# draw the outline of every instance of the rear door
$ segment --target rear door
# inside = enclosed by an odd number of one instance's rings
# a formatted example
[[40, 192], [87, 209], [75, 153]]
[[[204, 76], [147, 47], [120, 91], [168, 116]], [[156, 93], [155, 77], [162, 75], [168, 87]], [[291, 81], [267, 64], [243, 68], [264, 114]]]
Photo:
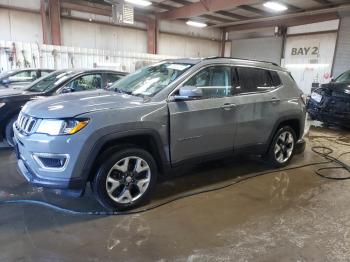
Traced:
[[281, 85], [281, 81], [278, 76], [277, 72], [271, 71], [265, 69], [248, 67], [237, 67], [236, 72], [238, 75], [239, 81], [239, 85], [234, 88], [235, 97], [234, 102], [236, 106], [235, 112], [236, 130], [234, 145], [235, 149], [239, 150], [241, 148], [258, 147], [265, 148], [271, 133], [278, 118], [278, 114], [280, 103], [280, 99], [278, 89]]
[[199, 99], [195, 99], [184, 101], [177, 101], [169, 102], [170, 122], [170, 147], [172, 162], [176, 164], [181, 161], [202, 156], [226, 152], [233, 152], [234, 122], [233, 107], [231, 106], [232, 94], [232, 78], [231, 71], [232, 67], [223, 65], [217, 65], [204, 68], [200, 70], [181, 86], [195, 86], [203, 90], [203, 97]]

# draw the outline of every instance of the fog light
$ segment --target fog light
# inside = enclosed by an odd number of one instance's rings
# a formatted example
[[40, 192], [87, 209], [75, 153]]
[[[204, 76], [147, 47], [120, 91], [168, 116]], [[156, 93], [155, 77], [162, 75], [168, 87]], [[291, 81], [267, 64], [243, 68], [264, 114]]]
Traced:
[[67, 154], [59, 154], [39, 153], [33, 153], [33, 158], [39, 166], [43, 169], [51, 171], [63, 171], [66, 167], [68, 163], [69, 159], [69, 155]]

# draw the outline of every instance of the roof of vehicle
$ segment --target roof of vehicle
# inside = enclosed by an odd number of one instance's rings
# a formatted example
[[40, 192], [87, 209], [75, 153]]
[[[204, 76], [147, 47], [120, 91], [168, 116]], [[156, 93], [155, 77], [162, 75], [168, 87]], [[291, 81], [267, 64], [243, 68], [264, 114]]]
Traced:
[[165, 60], [167, 61], [177, 63], [182, 63], [194, 65], [196, 64], [203, 63], [209, 64], [210, 63], [231, 63], [237, 65], [243, 65], [261, 67], [273, 70], [283, 71], [287, 71], [287, 69], [283, 68], [277, 64], [273, 62], [246, 59], [238, 58], [216, 57], [209, 57], [205, 58], [191, 58], [173, 59]]
[[125, 72], [124, 72], [111, 69], [104, 69], [97, 68], [93, 69], [70, 69], [56, 70], [59, 71], [71, 71], [77, 73], [75, 74], [85, 73], [102, 72], [111, 72], [120, 74], [124, 74], [125, 75], [129, 73]]

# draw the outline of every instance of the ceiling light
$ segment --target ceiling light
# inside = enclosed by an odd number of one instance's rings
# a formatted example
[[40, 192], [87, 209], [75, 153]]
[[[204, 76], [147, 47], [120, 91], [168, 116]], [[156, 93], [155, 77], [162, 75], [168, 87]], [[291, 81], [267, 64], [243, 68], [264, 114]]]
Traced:
[[288, 8], [284, 5], [280, 3], [271, 1], [267, 1], [269, 2], [266, 2], [262, 5], [265, 6], [267, 8], [268, 8], [274, 11], [278, 11], [278, 12], [287, 10]]
[[145, 0], [125, 0], [125, 2], [132, 4], [146, 7], [147, 6], [153, 5], [152, 4], [152, 2]]
[[201, 22], [193, 21], [190, 20], [186, 22], [187, 25], [195, 27], [203, 28], [207, 26], [207, 24]]

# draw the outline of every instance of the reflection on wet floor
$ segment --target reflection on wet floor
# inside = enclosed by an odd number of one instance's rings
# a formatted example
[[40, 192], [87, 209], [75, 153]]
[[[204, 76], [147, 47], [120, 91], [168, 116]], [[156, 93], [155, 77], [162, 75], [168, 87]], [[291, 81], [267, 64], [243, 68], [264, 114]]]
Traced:
[[[337, 181], [322, 179], [314, 174], [314, 166], [299, 169], [277, 172], [251, 179], [225, 189], [192, 197], [175, 202], [149, 212], [131, 216], [111, 217], [97, 217], [71, 216], [40, 207], [31, 207], [9, 206], [0, 208], [0, 261], [45, 261], [49, 260], [62, 261], [238, 261], [346, 261], [350, 256], [350, 221], [350, 181]], [[161, 180], [150, 205], [161, 202], [181, 194], [226, 184], [257, 173], [269, 170], [269, 166], [262, 161], [253, 157], [238, 157], [234, 159], [225, 159], [182, 170]], [[89, 188], [84, 198], [74, 199], [61, 196], [51, 191], [31, 187], [17, 172], [15, 157], [10, 149], [0, 150], [0, 199], [17, 199], [22, 198], [43, 200], [68, 208], [85, 211], [102, 209], [93, 197]], [[295, 157], [289, 166], [295, 166], [324, 160], [311, 151], [311, 146], [327, 146], [333, 148], [335, 156], [350, 150], [350, 131], [331, 127], [327, 128], [312, 124], [306, 138], [308, 142], [306, 152]], [[342, 161], [350, 163], [350, 157], [346, 155]], [[331, 173], [344, 172], [340, 170], [330, 170]]]

